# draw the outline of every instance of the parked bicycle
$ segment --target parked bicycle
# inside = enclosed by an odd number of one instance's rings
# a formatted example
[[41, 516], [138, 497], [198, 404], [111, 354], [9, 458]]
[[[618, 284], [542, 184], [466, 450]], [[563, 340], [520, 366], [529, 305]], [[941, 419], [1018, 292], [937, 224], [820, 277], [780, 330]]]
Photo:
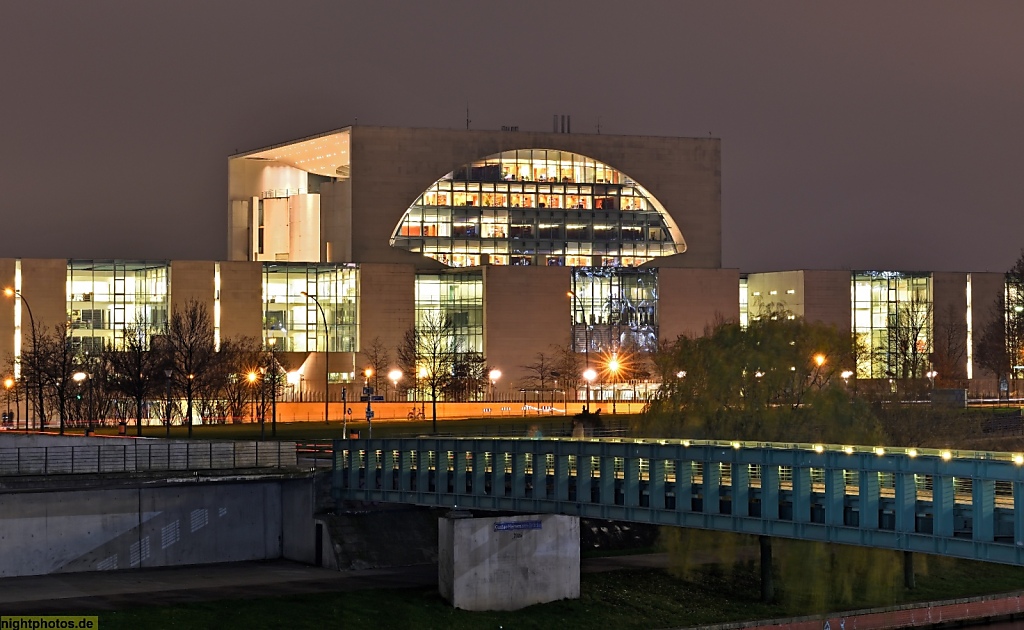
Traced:
[[410, 411], [407, 416], [408, 420], [413, 421], [420, 420], [424, 420], [424, 413], [414, 407]]

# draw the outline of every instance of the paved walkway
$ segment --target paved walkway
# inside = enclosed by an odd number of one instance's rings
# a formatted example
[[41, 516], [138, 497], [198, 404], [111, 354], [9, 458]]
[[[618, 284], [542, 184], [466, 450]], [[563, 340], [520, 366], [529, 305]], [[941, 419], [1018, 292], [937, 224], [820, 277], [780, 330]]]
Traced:
[[[168, 568], [61, 574], [0, 579], [0, 614], [38, 614], [114, 610], [143, 605], [173, 605], [186, 602], [250, 598], [307, 593], [350, 591], [373, 588], [401, 588], [431, 586], [437, 584], [437, 568], [434, 564], [395, 568], [344, 572], [308, 566], [289, 561], [247, 562]], [[667, 565], [667, 554], [586, 559], [581, 562], [581, 571], [589, 572], [648, 567], [663, 567]]]

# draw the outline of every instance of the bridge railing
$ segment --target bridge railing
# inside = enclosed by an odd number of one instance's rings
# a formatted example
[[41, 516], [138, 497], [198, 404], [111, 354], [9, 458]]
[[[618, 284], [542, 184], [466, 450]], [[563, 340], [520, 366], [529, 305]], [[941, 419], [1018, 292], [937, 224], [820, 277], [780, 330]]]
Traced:
[[340, 500], [385, 501], [466, 508], [565, 513], [604, 519], [647, 522], [920, 551], [1024, 565], [1024, 457], [1020, 453], [828, 444], [612, 438], [599, 439], [440, 438], [335, 441], [333, 495]]
[[142, 441], [103, 441], [98, 444], [34, 447], [0, 447], [0, 476], [95, 474], [142, 472], [223, 470], [265, 468], [291, 468], [296, 466], [296, 448], [293, 442], [223, 441], [186, 442]]

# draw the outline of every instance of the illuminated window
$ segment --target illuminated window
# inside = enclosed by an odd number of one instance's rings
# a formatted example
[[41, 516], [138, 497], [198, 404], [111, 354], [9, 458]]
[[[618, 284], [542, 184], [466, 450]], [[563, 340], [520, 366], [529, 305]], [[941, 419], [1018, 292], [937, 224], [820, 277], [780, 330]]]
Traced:
[[590, 352], [615, 351], [625, 348], [648, 351], [655, 350], [658, 337], [658, 280], [657, 269], [642, 269], [595, 267], [579, 267], [573, 269], [570, 301], [573, 344], [577, 352], [586, 352], [588, 341]]
[[145, 337], [147, 341], [153, 335], [163, 333], [168, 323], [168, 287], [169, 265], [166, 261], [80, 260], [70, 260], [67, 271], [67, 310], [70, 340], [73, 347], [89, 354], [99, 354], [108, 346], [122, 349], [126, 330]]
[[[314, 352], [328, 349], [332, 352], [354, 352], [357, 347], [358, 268], [351, 264], [283, 263], [263, 263], [263, 328], [264, 342], [283, 351]], [[313, 299], [303, 296], [303, 292], [319, 301], [322, 313]]]
[[[415, 200], [396, 227], [391, 238], [391, 246], [424, 254], [452, 267], [476, 266], [482, 263], [522, 265], [560, 265], [578, 262], [583, 266], [634, 267], [660, 256], [667, 256], [685, 251], [685, 243], [678, 228], [658, 201], [640, 185], [613, 168], [582, 155], [557, 150], [529, 149], [502, 152], [461, 167], [439, 180]], [[478, 253], [495, 254], [487, 261]]]

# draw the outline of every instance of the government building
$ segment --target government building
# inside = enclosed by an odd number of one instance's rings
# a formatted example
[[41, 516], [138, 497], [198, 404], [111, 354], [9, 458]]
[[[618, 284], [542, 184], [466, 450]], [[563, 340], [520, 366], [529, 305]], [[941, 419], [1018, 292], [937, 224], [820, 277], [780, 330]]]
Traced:
[[[651, 351], [658, 340], [700, 334], [718, 320], [749, 322], [765, 304], [777, 304], [802, 317], [835, 325], [876, 350], [892, 346], [899, 309], [910, 309], [928, 320], [913, 342], [931, 372], [937, 330], [954, 331], [965, 347], [954, 363], [965, 379], [978, 378], [974, 360], [976, 333], [991, 315], [989, 306], [1004, 288], [1003, 274], [801, 271], [744, 274], [722, 267], [721, 142], [714, 138], [682, 138], [515, 131], [472, 131], [354, 126], [229, 157], [228, 164], [226, 258], [220, 261], [0, 259], [0, 284], [17, 291], [0, 317], [0, 354], [19, 357], [30, 323], [46, 329], [67, 321], [73, 345], [88, 353], [122, 341], [125, 325], [141, 321], [155, 336], [164, 329], [171, 313], [193, 299], [205, 304], [213, 318], [216, 338], [253, 337], [285, 356], [293, 396], [322, 400], [326, 375], [332, 398], [357, 395], [371, 348], [385, 349], [393, 359], [408, 332], [436, 314], [450, 320], [461, 351], [481, 354], [500, 375], [499, 391], [520, 391], [539, 355], [570, 347], [591, 366], [616, 354]], [[891, 379], [894, 368], [875, 352], [851, 368], [860, 378]], [[632, 386], [610, 395], [622, 400], [643, 398], [646, 390]], [[574, 384], [569, 400], [584, 395], [575, 374]]]

